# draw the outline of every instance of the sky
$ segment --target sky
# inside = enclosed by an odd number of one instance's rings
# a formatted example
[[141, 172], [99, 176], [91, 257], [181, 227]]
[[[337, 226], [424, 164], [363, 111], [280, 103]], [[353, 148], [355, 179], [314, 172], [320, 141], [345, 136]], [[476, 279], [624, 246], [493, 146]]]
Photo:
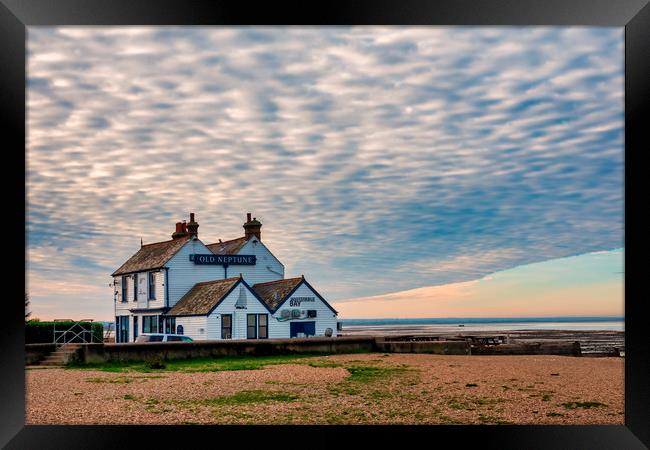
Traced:
[[[585, 315], [592, 315], [591, 295], [603, 296], [602, 307], [618, 316], [622, 301], [623, 195], [623, 28], [549, 27], [63, 27], [29, 27], [27, 73], [26, 231], [27, 287], [35, 317], [112, 319], [113, 310], [110, 274], [145, 243], [168, 240], [176, 222], [196, 212], [200, 238], [207, 243], [240, 237], [246, 212], [251, 212], [263, 223], [262, 239], [284, 264], [287, 277], [303, 274], [346, 317], [398, 315], [409, 302], [424, 306], [421, 289], [430, 289], [431, 302], [457, 290], [472, 294], [428, 309], [428, 316], [445, 317], [455, 311], [478, 311], [478, 301], [495, 315], [508, 316], [513, 308], [525, 315], [559, 315], [585, 307]], [[570, 267], [573, 279], [551, 269], [556, 278], [540, 283], [528, 267], [559, 268], [578, 254]], [[601, 279], [584, 280], [604, 254], [611, 285], [600, 291]], [[525, 275], [514, 290], [507, 280], [513, 274]], [[581, 302], [541, 301], [548, 298], [581, 298]]]

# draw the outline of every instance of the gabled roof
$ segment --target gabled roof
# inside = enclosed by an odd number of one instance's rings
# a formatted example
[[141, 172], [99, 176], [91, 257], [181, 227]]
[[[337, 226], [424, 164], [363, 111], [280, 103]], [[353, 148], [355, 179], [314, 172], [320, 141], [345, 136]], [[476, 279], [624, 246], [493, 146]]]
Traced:
[[184, 316], [207, 315], [235, 288], [239, 281], [244, 281], [239, 277], [235, 277], [225, 279], [202, 282], [196, 284], [168, 311], [166, 315], [171, 316]]
[[304, 280], [302, 277], [298, 277], [256, 284], [252, 286], [253, 291], [268, 305], [271, 310], [275, 310], [295, 289]]
[[140, 249], [111, 275], [112, 276], [162, 268], [183, 246], [191, 237], [187, 236], [181, 238], [160, 242], [143, 245]]
[[263, 283], [259, 283], [252, 286], [252, 290], [260, 299], [264, 301], [273, 312], [277, 311], [282, 304], [303, 284], [307, 286], [335, 315], [339, 313], [302, 277], [286, 279]]
[[214, 243], [212, 244], [206, 245], [211, 252], [215, 254], [221, 255], [228, 254], [235, 254], [245, 245], [247, 241], [247, 237], [240, 237], [232, 240]]

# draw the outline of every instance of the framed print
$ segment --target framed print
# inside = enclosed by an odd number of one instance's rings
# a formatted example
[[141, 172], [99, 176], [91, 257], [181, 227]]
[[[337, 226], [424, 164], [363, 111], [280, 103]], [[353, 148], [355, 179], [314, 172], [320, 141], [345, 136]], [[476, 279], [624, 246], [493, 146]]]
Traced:
[[228, 437], [264, 445], [285, 433], [303, 445], [330, 446], [355, 438], [370, 446], [388, 439], [502, 448], [644, 448], [650, 445], [647, 341], [640, 293], [645, 178], [641, 158], [649, 143], [642, 116], [648, 109], [650, 7], [642, 0], [620, 2], [557, 1], [331, 2], [310, 7], [293, 2], [257, 6], [233, 2], [125, 2], [0, 0], [3, 111], [6, 135], [14, 138], [7, 167], [8, 197], [17, 201], [4, 225], [24, 224], [25, 323], [14, 299], [2, 329], [4, 418], [0, 442], [8, 448], [113, 447], [151, 435], [170, 445]]

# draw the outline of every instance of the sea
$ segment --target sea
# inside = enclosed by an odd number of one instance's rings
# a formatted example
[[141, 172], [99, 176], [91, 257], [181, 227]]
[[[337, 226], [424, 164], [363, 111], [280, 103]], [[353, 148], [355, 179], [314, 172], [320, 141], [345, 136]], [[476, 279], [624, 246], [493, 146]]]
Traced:
[[370, 332], [380, 332], [384, 330], [412, 330], [436, 332], [457, 331], [486, 331], [547, 330], [596, 331], [624, 331], [624, 317], [620, 316], [608, 317], [595, 317], [591, 316], [577, 317], [560, 316], [555, 317], [483, 318], [425, 318], [347, 319], [340, 319], [342, 331], [359, 333]]

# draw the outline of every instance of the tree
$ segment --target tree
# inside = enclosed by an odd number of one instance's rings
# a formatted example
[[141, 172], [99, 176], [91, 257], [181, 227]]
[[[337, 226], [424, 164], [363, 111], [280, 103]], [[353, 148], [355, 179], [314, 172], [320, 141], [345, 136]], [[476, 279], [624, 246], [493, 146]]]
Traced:
[[29, 297], [26, 291], [25, 293], [25, 321], [27, 322], [29, 318], [31, 315], [31, 311], [28, 311], [30, 300], [29, 302]]

